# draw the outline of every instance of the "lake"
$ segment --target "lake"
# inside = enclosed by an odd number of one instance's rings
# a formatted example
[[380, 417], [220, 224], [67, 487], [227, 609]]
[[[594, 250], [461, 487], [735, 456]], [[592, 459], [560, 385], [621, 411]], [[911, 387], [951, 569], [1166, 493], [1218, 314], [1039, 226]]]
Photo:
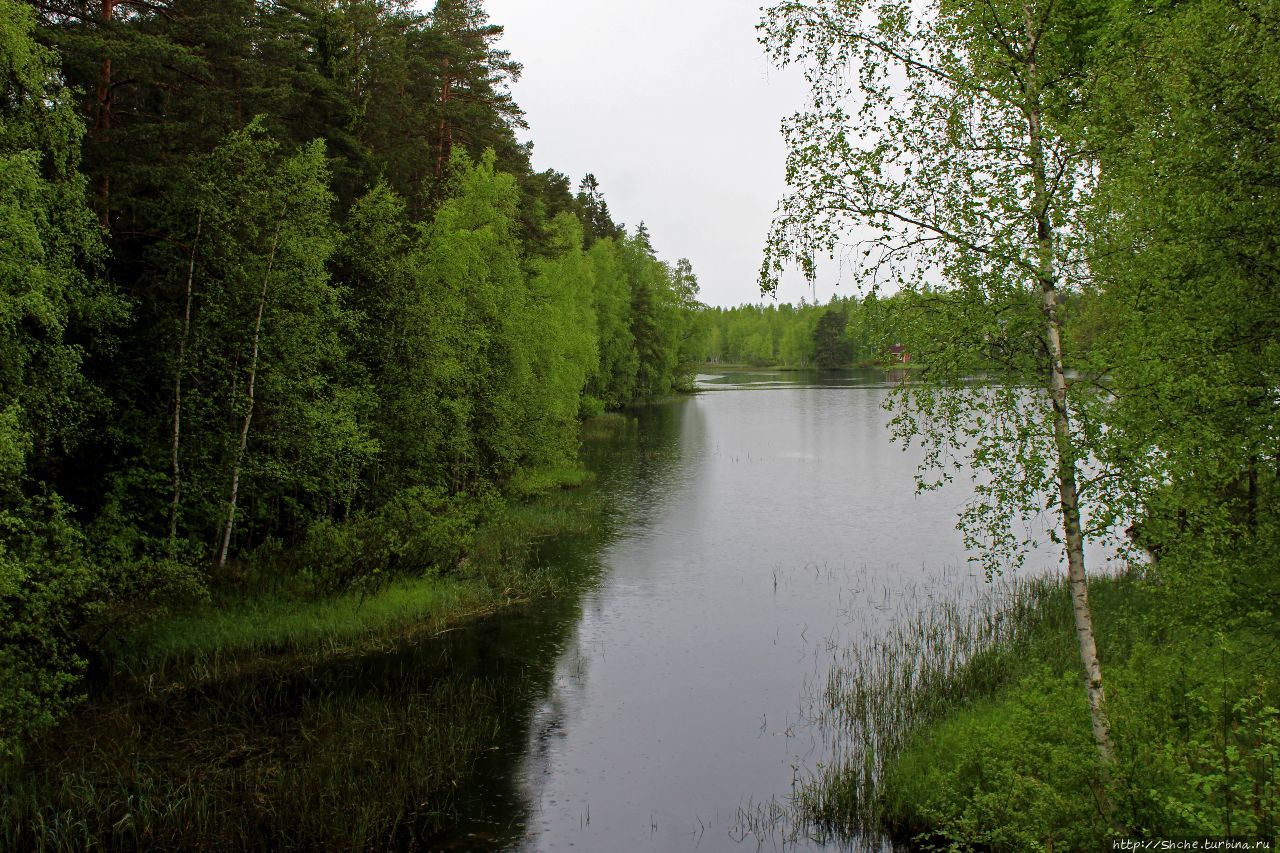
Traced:
[[[600, 543], [554, 543], [544, 556], [581, 581], [577, 592], [478, 627], [464, 642], [485, 645], [487, 665], [541, 672], [481, 777], [461, 798], [464, 819], [440, 842], [463, 850], [483, 846], [536, 850], [884, 849], [878, 840], [820, 843], [789, 823], [784, 806], [797, 784], [814, 774], [826, 757], [829, 739], [815, 722], [812, 704], [841, 648], [936, 596], [977, 594], [985, 583], [968, 568], [955, 519], [969, 492], [960, 486], [918, 496], [912, 479], [920, 455], [891, 443], [883, 404], [891, 387], [881, 371], [830, 374], [750, 373], [700, 376], [697, 396], [632, 411], [591, 430], [583, 451], [613, 520]], [[1032, 556], [1024, 571], [1040, 572], [1057, 564], [1052, 551]]]
[[[578, 491], [547, 497], [594, 521], [591, 532], [549, 538], [535, 546], [535, 572], [557, 592], [418, 640], [401, 637], [313, 658], [271, 657], [247, 668], [197, 669], [186, 683], [120, 681], [51, 732], [26, 768], [31, 780], [5, 790], [38, 811], [46, 838], [78, 839], [93, 826], [126, 848], [151, 843], [207, 848], [313, 849], [676, 851], [889, 849], [881, 838], [817, 839], [789, 807], [798, 789], [830, 763], [846, 730], [823, 725], [824, 690], [835, 666], [854, 649], [943, 600], [967, 605], [990, 588], [969, 564], [954, 522], [970, 491], [962, 484], [917, 496], [913, 479], [920, 455], [891, 443], [883, 404], [899, 377], [874, 371], [810, 374], [756, 372], [701, 375], [696, 394], [590, 420], [582, 428], [582, 460], [595, 476]], [[1023, 572], [1054, 571], [1059, 555], [1050, 550], [1032, 553]]]

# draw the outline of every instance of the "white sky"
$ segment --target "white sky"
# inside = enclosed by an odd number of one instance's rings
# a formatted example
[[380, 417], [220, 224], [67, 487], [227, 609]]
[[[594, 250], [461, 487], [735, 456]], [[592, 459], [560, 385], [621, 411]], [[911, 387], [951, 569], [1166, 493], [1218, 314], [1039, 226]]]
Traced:
[[[726, 305], [760, 301], [757, 273], [771, 216], [784, 188], [785, 151], [779, 129], [780, 119], [804, 106], [806, 89], [799, 71], [773, 69], [755, 37], [760, 11], [755, 0], [631, 0], [625, 3], [596, 0], [487, 0], [491, 22], [507, 28], [502, 44], [525, 69], [512, 93], [526, 112], [537, 170], [553, 168], [570, 176], [574, 190], [585, 172], [596, 174], [614, 218], [632, 228], [644, 219], [660, 257], [671, 262], [688, 256], [698, 276], [704, 303]], [[796, 274], [780, 288], [779, 301], [814, 299], [808, 285]], [[817, 282], [816, 297], [825, 302], [833, 293], [832, 280]], [[853, 289], [847, 282], [837, 291], [845, 295]]]

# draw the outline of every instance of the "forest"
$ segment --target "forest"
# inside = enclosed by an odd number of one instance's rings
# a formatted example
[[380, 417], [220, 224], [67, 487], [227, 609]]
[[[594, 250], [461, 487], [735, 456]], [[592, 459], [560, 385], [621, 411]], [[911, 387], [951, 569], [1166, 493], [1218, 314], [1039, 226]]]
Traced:
[[[717, 508], [750, 497], [717, 546], [727, 573], [686, 593], [703, 615], [742, 618], [722, 634], [748, 643], [752, 617], [795, 589], [782, 562], [762, 569], [733, 550], [786, 508], [771, 502], [798, 469], [816, 494], [841, 468], [821, 456], [861, 435], [852, 482], [879, 499], [883, 437], [918, 455], [917, 497], [963, 484], [958, 536], [988, 594], [971, 612], [924, 608], [851, 650], [817, 691], [846, 751], [783, 781], [792, 798], [751, 827], [798, 815], [796, 842], [892, 839], [925, 849], [1085, 851], [1118, 837], [1239, 836], [1275, 843], [1280, 819], [1280, 234], [1280, 5], [1270, 0], [888, 0], [778, 0], [760, 13], [759, 42], [774, 65], [803, 72], [809, 102], [783, 122], [786, 187], [765, 242], [758, 287], [767, 300], [795, 270], [819, 281], [837, 264], [852, 287], [827, 301], [703, 306], [692, 262], [663, 260], [647, 225], [616, 222], [597, 177], [536, 170], [513, 88], [523, 68], [478, 0], [13, 0], [0, 0], [0, 834], [0, 847], [432, 847], [503, 728], [532, 718], [550, 683], [587, 681], [529, 650], [566, 649], [576, 622], [529, 616], [546, 643], [524, 643], [525, 624], [489, 622], [517, 636], [511, 671], [493, 678], [459, 626], [559, 595], [568, 613], [605, 571], [566, 580], [540, 562], [540, 546], [567, 538], [587, 549], [626, 524], [594, 494], [583, 448], [625, 447], [635, 526], [682, 518], [659, 501], [698, 495]], [[846, 535], [849, 561], [881, 533], [906, 550], [917, 503], [826, 524], [803, 497], [807, 536]], [[793, 398], [719, 394], [694, 377], [745, 367], [820, 378]], [[743, 429], [790, 422], [809, 444], [687, 451], [711, 422]], [[824, 415], [832, 375], [886, 396], [856, 424]], [[763, 580], [768, 605], [736, 612], [713, 597]], [[1043, 546], [1063, 556], [1062, 576], [1014, 577]], [[641, 555], [645, 583], [682, 562]], [[885, 411], [889, 435], [856, 433]], [[676, 462], [707, 473], [691, 489]]]
[[597, 181], [531, 170], [530, 148], [515, 139], [523, 118], [508, 89], [522, 69], [498, 44], [502, 32], [476, 0], [442, 0], [426, 15], [400, 0], [337, 3], [0, 1], [0, 219], [4, 224], [0, 342], [0, 749], [9, 757], [85, 695], [84, 676], [128, 629], [224, 590], [286, 589], [299, 598], [376, 588], [392, 576], [457, 574], [479, 523], [505, 496], [547, 488], [576, 475], [578, 417], [669, 393], [687, 382], [689, 325], [698, 287], [690, 264], [659, 261], [643, 223], [629, 230], [613, 220]]
[[707, 306], [694, 315], [692, 339], [697, 360], [709, 365], [775, 366], [794, 369], [831, 369], [878, 362], [893, 343], [892, 297], [882, 301], [872, 292], [860, 300], [855, 296], [833, 296], [827, 305], [810, 304], [803, 300], [797, 305], [771, 303], [727, 308]]

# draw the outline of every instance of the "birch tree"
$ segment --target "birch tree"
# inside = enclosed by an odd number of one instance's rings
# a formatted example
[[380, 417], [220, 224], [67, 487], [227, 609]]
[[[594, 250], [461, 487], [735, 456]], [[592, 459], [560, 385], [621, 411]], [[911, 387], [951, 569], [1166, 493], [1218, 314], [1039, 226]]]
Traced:
[[[893, 285], [904, 292], [903, 341], [929, 370], [899, 387], [890, 400], [896, 438], [920, 442], [927, 452], [919, 473], [920, 488], [935, 488], [965, 470], [973, 471], [975, 498], [961, 514], [959, 527], [989, 574], [1021, 561], [1038, 528], [1064, 547], [1079, 652], [1096, 746], [1104, 769], [1115, 761], [1086, 582], [1085, 538], [1108, 529], [1115, 507], [1105, 476], [1083, 480], [1099, 430], [1097, 408], [1104, 400], [1071, 352], [1063, 298], [1083, 280], [1078, 221], [1093, 174], [1091, 156], [1068, 129], [1080, 102], [1090, 94], [1081, 53], [1093, 20], [1082, 4], [1060, 0], [1004, 0], [872, 3], [861, 0], [782, 2], [766, 12], [761, 37], [777, 64], [803, 66], [812, 92], [809, 107], [786, 122], [788, 193], [778, 206], [762, 270], [762, 287], [772, 290], [783, 267], [796, 263], [812, 276], [819, 254], [852, 258], [874, 287]], [[999, 382], [970, 382], [977, 372], [998, 372]]]
[[213, 565], [224, 568], [238, 551], [299, 526], [299, 520], [345, 515], [356, 494], [359, 476], [379, 449], [367, 430], [373, 395], [361, 370], [348, 357], [348, 341], [356, 327], [356, 316], [345, 304], [346, 292], [330, 279], [326, 268], [334, 243], [324, 145], [317, 142], [287, 157], [256, 120], [245, 130], [230, 135], [198, 172], [191, 221], [201, 226], [199, 252], [186, 271], [194, 281], [188, 327], [184, 309], [180, 444], [175, 444], [182, 478], [176, 525], [177, 538], [212, 538]]

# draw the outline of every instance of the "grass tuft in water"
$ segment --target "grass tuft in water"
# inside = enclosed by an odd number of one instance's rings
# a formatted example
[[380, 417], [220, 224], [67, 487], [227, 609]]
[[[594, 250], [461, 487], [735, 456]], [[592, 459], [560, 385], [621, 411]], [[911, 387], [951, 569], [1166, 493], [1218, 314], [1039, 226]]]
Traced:
[[589, 542], [608, 527], [598, 498], [586, 492], [555, 490], [527, 500], [510, 502], [478, 528], [466, 558], [452, 576], [403, 577], [365, 594], [353, 591], [320, 600], [242, 595], [154, 623], [119, 645], [105, 672], [111, 676], [92, 701], [29, 749], [21, 763], [0, 767], [0, 850], [163, 849], [433, 849], [432, 839], [456, 817], [460, 792], [519, 726], [530, 697], [545, 687], [550, 665], [504, 666], [484, 650], [483, 636], [452, 629], [513, 604], [581, 589], [588, 566], [556, 558], [557, 535]]
[[834, 761], [816, 781], [799, 789], [797, 804], [817, 825], [838, 832], [882, 830], [886, 807], [883, 783], [886, 771], [913, 733], [968, 699], [992, 694], [1009, 676], [1013, 663], [1006, 650], [1017, 647], [1067, 593], [1061, 581], [1046, 579], [1000, 581], [977, 597], [959, 594], [950, 598], [918, 598], [908, 603], [892, 626], [847, 648], [831, 672], [819, 704], [819, 723], [831, 739]]

